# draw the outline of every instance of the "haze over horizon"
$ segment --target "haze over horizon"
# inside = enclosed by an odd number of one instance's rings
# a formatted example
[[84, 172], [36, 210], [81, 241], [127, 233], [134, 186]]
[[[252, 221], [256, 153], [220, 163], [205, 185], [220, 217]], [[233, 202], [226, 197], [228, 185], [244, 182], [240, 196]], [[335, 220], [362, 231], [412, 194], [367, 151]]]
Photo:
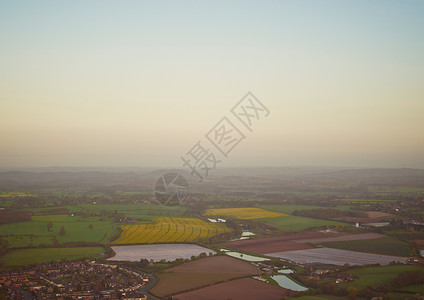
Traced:
[[269, 116], [256, 122], [251, 132], [240, 126], [246, 137], [227, 157], [216, 156], [223, 161], [216, 168], [247, 166], [319, 166], [411, 168], [424, 168], [424, 34], [424, 1], [415, 0], [395, 1], [290, 1], [182, 2], [112, 1], [80, 1], [64, 2], [0, 1], [0, 168], [65, 166], [86, 167], [168, 167], [183, 168], [181, 159], [223, 116], [231, 116], [230, 109], [250, 90], [270, 111]]

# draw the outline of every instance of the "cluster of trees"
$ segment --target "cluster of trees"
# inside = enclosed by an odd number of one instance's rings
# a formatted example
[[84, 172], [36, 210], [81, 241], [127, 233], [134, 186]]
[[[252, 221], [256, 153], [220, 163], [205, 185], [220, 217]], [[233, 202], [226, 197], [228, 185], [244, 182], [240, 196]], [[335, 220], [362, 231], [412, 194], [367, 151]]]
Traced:
[[418, 270], [414, 271], [407, 271], [399, 273], [397, 277], [391, 282], [390, 287], [399, 288], [405, 287], [410, 285], [423, 284], [424, 282], [424, 271]]

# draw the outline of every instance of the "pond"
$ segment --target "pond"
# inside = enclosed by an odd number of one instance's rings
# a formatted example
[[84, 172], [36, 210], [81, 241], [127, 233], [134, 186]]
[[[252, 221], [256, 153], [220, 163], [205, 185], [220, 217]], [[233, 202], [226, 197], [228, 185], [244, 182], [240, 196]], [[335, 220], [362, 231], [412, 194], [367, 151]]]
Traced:
[[307, 288], [302, 286], [292, 280], [288, 277], [284, 275], [275, 275], [270, 277], [277, 282], [281, 287], [291, 290], [296, 291], [305, 291], [309, 289]]
[[231, 239], [231, 241], [233, 241], [246, 240], [250, 238], [250, 236], [254, 236], [255, 234], [253, 232], [247, 231], [243, 231], [240, 237], [239, 238]]
[[291, 274], [295, 272], [291, 269], [281, 269], [283, 270], [278, 270], [278, 273], [283, 274]]
[[229, 256], [241, 259], [246, 261], [253, 262], [258, 262], [271, 260], [268, 258], [266, 258], [254, 256], [237, 252], [232, 251], [228, 251], [224, 253]]
[[216, 223], [225, 223], [226, 221], [225, 219], [217, 218], [219, 219], [208, 218], [209, 222]]

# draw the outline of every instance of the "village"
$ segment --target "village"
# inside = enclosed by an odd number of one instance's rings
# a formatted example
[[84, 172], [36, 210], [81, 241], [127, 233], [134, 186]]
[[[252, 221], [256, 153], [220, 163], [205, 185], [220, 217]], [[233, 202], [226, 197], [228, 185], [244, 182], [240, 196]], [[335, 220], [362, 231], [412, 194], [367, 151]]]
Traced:
[[148, 299], [143, 290], [149, 282], [149, 277], [145, 274], [115, 265], [98, 263], [94, 261], [84, 260], [78, 261], [65, 261], [38, 265], [26, 270], [6, 272], [0, 273], [0, 289], [7, 290], [6, 299], [107, 299]]

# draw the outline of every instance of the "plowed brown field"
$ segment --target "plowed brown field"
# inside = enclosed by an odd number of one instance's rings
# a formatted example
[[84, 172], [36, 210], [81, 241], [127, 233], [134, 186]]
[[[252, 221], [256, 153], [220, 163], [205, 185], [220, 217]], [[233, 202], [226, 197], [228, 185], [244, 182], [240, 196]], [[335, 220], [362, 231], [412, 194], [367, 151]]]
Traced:
[[340, 234], [317, 232], [301, 232], [287, 235], [269, 238], [246, 240], [237, 241], [220, 244], [222, 246], [236, 249], [252, 253], [263, 254], [277, 252], [287, 251], [309, 249], [314, 248], [304, 243], [295, 242], [298, 240], [307, 239], [323, 238], [340, 236]]
[[[158, 275], [158, 282], [150, 291], [155, 295], [161, 297], [165, 297], [202, 287], [229, 280], [248, 276], [262, 274], [259, 268], [241, 260], [226, 256], [215, 256], [205, 258], [182, 264], [182, 265], [169, 269]], [[242, 298], [232, 298], [235, 299], [244, 299]]]
[[285, 289], [281, 288], [250, 278], [244, 278], [242, 279], [234, 280], [189, 292], [180, 294], [173, 297], [173, 299], [180, 300], [209, 300], [232, 299], [255, 300], [259, 299], [264, 300], [271, 300], [280, 299], [289, 295], [291, 292]]

